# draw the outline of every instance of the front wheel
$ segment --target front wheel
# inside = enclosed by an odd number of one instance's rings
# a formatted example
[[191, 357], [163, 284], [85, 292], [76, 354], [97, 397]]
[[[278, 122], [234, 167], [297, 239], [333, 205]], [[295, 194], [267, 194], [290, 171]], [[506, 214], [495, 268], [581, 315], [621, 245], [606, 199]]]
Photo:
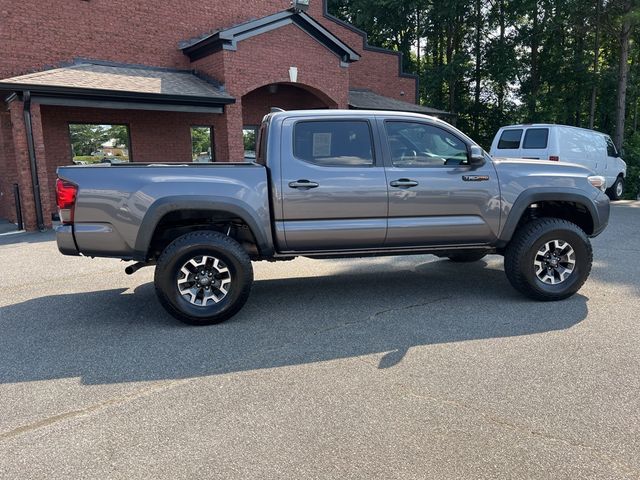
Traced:
[[237, 313], [248, 299], [253, 280], [253, 272], [250, 258], [244, 249], [233, 239], [215, 231], [198, 231], [181, 236], [169, 245], [163, 252], [157, 262], [154, 281], [158, 298], [163, 307], [173, 316], [184, 323], [200, 326], [220, 323]]
[[523, 225], [515, 234], [505, 253], [505, 272], [510, 282], [515, 289], [532, 299], [544, 301], [555, 301], [567, 298], [575, 294], [587, 280], [591, 270], [593, 257], [591, 244], [585, 232], [576, 225], [565, 220], [553, 218], [542, 218]]

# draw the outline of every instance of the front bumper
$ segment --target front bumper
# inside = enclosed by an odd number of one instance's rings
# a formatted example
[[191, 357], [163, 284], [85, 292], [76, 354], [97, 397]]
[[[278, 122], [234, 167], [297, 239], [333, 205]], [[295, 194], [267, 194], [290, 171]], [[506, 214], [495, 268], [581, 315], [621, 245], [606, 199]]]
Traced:
[[61, 253], [65, 255], [79, 256], [79, 254], [75, 240], [73, 234], [73, 225], [61, 225], [55, 228], [56, 236], [56, 240], [58, 248]]

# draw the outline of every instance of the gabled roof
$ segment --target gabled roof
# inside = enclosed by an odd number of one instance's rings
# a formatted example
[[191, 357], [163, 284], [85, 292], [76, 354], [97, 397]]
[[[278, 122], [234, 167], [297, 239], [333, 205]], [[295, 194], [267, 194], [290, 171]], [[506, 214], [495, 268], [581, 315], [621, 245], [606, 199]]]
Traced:
[[367, 89], [351, 89], [349, 93], [349, 104], [352, 108], [362, 110], [372, 110], [395, 111], [420, 113], [440, 117], [450, 117], [455, 115], [448, 112], [429, 107], [418, 105], [412, 103], [394, 99], [377, 94]]
[[[72, 65], [0, 80], [0, 91], [21, 93], [25, 90], [48, 99], [57, 98], [127, 102], [147, 103], [173, 105], [189, 105], [193, 107], [219, 107], [236, 101], [216, 85], [188, 71], [87, 61], [81, 61]], [[55, 103], [51, 100], [45, 103], [62, 105], [66, 103]]]
[[339, 57], [344, 62], [353, 62], [360, 59], [360, 55], [310, 16], [305, 13], [291, 9], [224, 29], [212, 32], [202, 37], [181, 43], [180, 48], [192, 61], [202, 58], [222, 49], [236, 50], [238, 42], [282, 27], [293, 23], [309, 34]]

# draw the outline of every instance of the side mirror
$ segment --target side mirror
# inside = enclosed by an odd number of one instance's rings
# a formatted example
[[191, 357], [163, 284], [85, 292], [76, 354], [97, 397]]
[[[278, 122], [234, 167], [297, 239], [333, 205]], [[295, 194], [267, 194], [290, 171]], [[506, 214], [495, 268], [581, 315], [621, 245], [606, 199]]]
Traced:
[[476, 145], [472, 145], [469, 150], [469, 165], [478, 167], [484, 165], [486, 160], [485, 159], [484, 151], [481, 147]]

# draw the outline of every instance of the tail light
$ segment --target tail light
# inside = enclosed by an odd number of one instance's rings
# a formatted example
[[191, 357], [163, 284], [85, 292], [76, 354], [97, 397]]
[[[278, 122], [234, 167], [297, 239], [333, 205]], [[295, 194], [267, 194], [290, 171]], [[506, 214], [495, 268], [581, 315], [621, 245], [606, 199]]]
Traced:
[[74, 211], [78, 188], [76, 185], [68, 181], [58, 178], [56, 184], [56, 193], [57, 205], [59, 210], [60, 220], [65, 224], [73, 224], [74, 220]]
[[560, 161], [559, 156], [550, 156], [549, 159], [551, 161], [559, 162]]

